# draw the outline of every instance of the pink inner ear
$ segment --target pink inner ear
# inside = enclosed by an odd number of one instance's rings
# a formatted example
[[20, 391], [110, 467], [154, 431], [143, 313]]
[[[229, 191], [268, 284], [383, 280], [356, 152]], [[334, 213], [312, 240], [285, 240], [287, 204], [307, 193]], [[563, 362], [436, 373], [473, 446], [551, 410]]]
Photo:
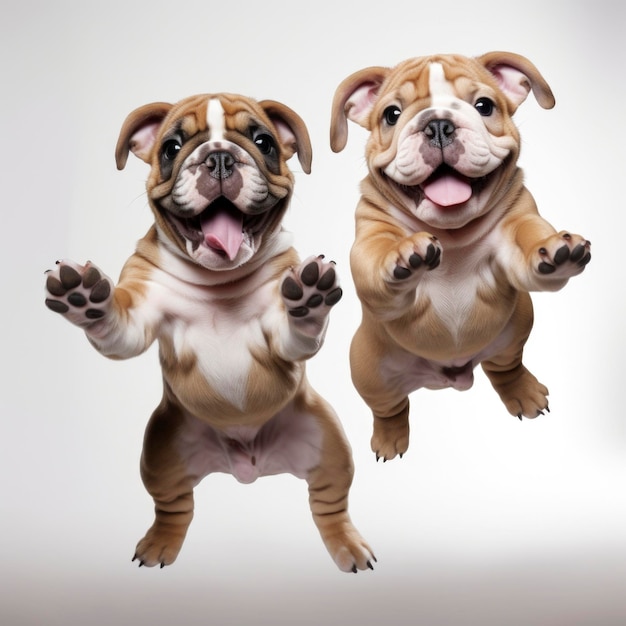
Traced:
[[500, 87], [507, 97], [518, 107], [526, 99], [531, 88], [531, 84], [527, 76], [522, 72], [512, 66], [504, 65], [495, 65], [489, 69], [496, 79]]
[[281, 120], [277, 118], [273, 118], [272, 120], [277, 131], [280, 141], [283, 146], [291, 151], [290, 157], [297, 151], [297, 139], [289, 126]]
[[355, 89], [347, 100], [345, 108], [346, 116], [351, 120], [361, 125], [363, 125], [367, 115], [371, 110], [376, 99], [380, 84], [371, 82], [365, 82]]
[[129, 147], [133, 154], [144, 161], [148, 161], [151, 150], [155, 142], [158, 130], [160, 126], [160, 122], [150, 122], [143, 126], [132, 135], [129, 142]]

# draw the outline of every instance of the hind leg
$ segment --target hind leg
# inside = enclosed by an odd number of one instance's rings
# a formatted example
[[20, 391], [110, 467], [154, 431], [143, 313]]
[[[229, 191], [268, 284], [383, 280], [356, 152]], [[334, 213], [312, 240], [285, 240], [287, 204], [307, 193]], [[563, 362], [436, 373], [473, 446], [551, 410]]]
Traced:
[[309, 502], [313, 518], [326, 548], [341, 571], [355, 573], [359, 570], [372, 569], [376, 559], [371, 549], [354, 526], [348, 512], [348, 497], [354, 471], [351, 449], [337, 417], [331, 407], [319, 396], [311, 394], [307, 401], [307, 405], [297, 410], [303, 415], [313, 415], [322, 432], [319, 454], [319, 463], [307, 473], [306, 478], [309, 488]]
[[141, 461], [141, 471], [142, 479], [147, 490], [153, 498], [155, 507], [155, 516], [154, 523], [137, 545], [133, 561], [139, 561], [140, 566], [164, 566], [173, 563], [178, 555], [193, 517], [193, 488], [199, 478], [190, 474], [185, 461], [177, 450], [183, 418], [178, 412], [164, 402], [154, 413], [147, 427]]
[[399, 455], [400, 457], [407, 451], [409, 444], [409, 401], [407, 380], [404, 361], [405, 355], [395, 355], [387, 359], [387, 376], [383, 376], [382, 349], [376, 350], [376, 338], [371, 335], [367, 336], [361, 327], [352, 340], [350, 351], [350, 360], [352, 381], [357, 391], [372, 411], [373, 417], [373, 434], [371, 440], [371, 447], [377, 459], [390, 460]]
[[508, 411], [521, 420], [523, 416], [534, 418], [548, 411], [548, 390], [522, 363], [523, 348], [531, 331], [533, 320], [532, 302], [528, 294], [522, 293], [520, 297], [518, 304], [511, 321], [514, 337], [505, 350], [481, 364], [483, 369]]

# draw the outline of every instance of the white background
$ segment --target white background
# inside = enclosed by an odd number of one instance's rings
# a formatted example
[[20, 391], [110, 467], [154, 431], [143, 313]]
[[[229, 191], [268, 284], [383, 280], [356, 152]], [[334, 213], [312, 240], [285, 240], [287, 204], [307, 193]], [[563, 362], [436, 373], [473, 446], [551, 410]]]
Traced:
[[[415, 624], [420, 626], [611, 625], [626, 621], [626, 420], [623, 407], [624, 307], [622, 257], [624, 197], [624, 5], [610, 1], [374, 2], [370, 0], [326, 3], [127, 0], [123, 2], [4, 2], [0, 17], [2, 233], [2, 352], [0, 458], [0, 622], [9, 625], [225, 625]], [[167, 569], [139, 569], [130, 562], [135, 544], [152, 521], [152, 503], [140, 482], [138, 464], [144, 427], [162, 392], [156, 350], [126, 362], [109, 361], [92, 349], [81, 332], [43, 307], [44, 272], [59, 257], [93, 261], [114, 278], [151, 221], [143, 189], [148, 167], [134, 158], [122, 173], [115, 170], [113, 151], [122, 120], [137, 105], [212, 91], [232, 91], [286, 102], [307, 121], [314, 146], [313, 174], [304, 176], [295, 158], [296, 192], [287, 222], [302, 256], [323, 253], [337, 261], [346, 295], [333, 312], [326, 345], [309, 366], [310, 379], [338, 410], [353, 448], [356, 472], [350, 514], [379, 557], [375, 572], [341, 574], [327, 555], [310, 517], [305, 483], [289, 476], [266, 478], [245, 487], [225, 475], [209, 477], [196, 491], [196, 516], [178, 561]], [[329, 112], [334, 89], [345, 76], [368, 65], [393, 65], [405, 58], [439, 52], [478, 55], [497, 48], [524, 54], [538, 66], [556, 93], [557, 108], [545, 112], [530, 98], [515, 115], [523, 137], [521, 164], [543, 215], [557, 227], [581, 233], [593, 242], [594, 259], [562, 292], [535, 295], [536, 323], [526, 350], [526, 365], [549, 387], [552, 413], [533, 422], [509, 416], [479, 369], [473, 389], [463, 393], [419, 391], [412, 398], [412, 441], [405, 459], [377, 465], [369, 448], [371, 417], [350, 384], [347, 349], [360, 315], [347, 266], [358, 183], [364, 174], [365, 131], [351, 124], [347, 150], [335, 156], [328, 147]]]

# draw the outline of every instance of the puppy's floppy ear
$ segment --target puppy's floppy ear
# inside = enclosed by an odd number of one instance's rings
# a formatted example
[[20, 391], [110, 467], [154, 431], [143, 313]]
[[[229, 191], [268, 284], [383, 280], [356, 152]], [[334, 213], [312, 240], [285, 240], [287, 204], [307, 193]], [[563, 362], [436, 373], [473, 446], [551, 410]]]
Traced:
[[126, 166], [129, 151], [145, 162], [149, 162], [151, 151], [155, 141], [157, 133], [164, 119], [174, 105], [162, 102], [155, 102], [138, 108], [130, 113], [124, 122], [117, 142], [115, 154], [117, 167], [120, 171]]
[[376, 100], [381, 85], [390, 72], [390, 68], [377, 66], [373, 66], [359, 71], [344, 79], [337, 89], [333, 99], [331, 114], [330, 145], [333, 152], [340, 152], [347, 144], [348, 128], [347, 121], [348, 119], [370, 130], [369, 115]]
[[531, 89], [537, 101], [542, 108], [549, 109], [555, 105], [555, 99], [550, 87], [533, 63], [524, 57], [514, 53], [498, 51], [485, 54], [476, 59], [494, 76], [499, 86], [512, 106], [512, 114], [526, 98]]
[[299, 161], [305, 173], [309, 175], [311, 171], [312, 153], [312, 148], [309, 134], [305, 124], [298, 114], [284, 104], [271, 100], [265, 100], [258, 103], [265, 112], [272, 122], [278, 134], [281, 145], [286, 154], [287, 160], [295, 153], [297, 153]]

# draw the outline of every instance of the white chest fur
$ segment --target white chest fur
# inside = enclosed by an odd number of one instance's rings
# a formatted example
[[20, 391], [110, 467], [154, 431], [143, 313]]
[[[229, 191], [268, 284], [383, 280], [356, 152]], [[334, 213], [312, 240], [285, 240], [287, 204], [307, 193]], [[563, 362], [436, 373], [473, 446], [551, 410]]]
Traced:
[[476, 306], [479, 289], [483, 290], [495, 288], [496, 283], [491, 264], [483, 251], [479, 250], [469, 254], [448, 253], [444, 261], [433, 273], [426, 276], [417, 289], [417, 298], [427, 298], [430, 302], [440, 323], [445, 326], [454, 338], [459, 336]]
[[244, 294], [225, 294], [221, 289], [190, 285], [168, 275], [158, 275], [148, 294], [145, 308], [154, 307], [162, 310], [162, 320], [159, 325], [158, 336], [172, 346], [175, 358], [180, 361], [193, 355], [197, 367], [211, 388], [221, 397], [240, 410], [245, 410], [247, 381], [253, 360], [252, 349], [263, 345], [264, 340], [264, 328], [272, 316], [279, 315], [278, 307], [272, 303], [276, 301], [275, 284], [270, 282]]

